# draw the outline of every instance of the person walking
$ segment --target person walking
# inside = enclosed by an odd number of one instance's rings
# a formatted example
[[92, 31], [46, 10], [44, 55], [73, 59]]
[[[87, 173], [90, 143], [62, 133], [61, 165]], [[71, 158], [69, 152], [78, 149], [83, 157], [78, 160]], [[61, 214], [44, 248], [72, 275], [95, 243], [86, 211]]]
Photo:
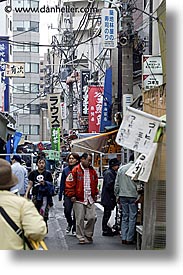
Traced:
[[70, 198], [73, 203], [73, 208], [75, 213], [76, 221], [76, 236], [79, 240], [79, 244], [92, 243], [93, 239], [94, 228], [96, 220], [95, 204], [93, 203], [96, 201], [98, 192], [97, 186], [98, 184], [98, 177], [96, 172], [91, 165], [91, 156], [87, 153], [83, 153], [80, 158], [80, 163], [72, 169], [71, 175], [67, 181], [66, 180], [65, 193]]
[[120, 165], [120, 163], [117, 158], [114, 158], [109, 160], [109, 168], [103, 172], [103, 185], [101, 195], [101, 204], [103, 205], [104, 209], [103, 217], [102, 222], [102, 229], [103, 233], [101, 234], [104, 236], [114, 236], [116, 232], [113, 232], [111, 227], [108, 226], [108, 222], [110, 218], [112, 211], [115, 208], [116, 204], [116, 197], [114, 194], [114, 186], [116, 177], [116, 173]]
[[[72, 228], [72, 234], [75, 235], [76, 235], [76, 224], [75, 215], [73, 209], [73, 202], [72, 202], [70, 197], [68, 197], [65, 193], [65, 182], [70, 179], [69, 178], [72, 170], [79, 162], [79, 155], [76, 153], [70, 153], [68, 156], [67, 160], [68, 164], [63, 170], [61, 178], [60, 186], [59, 201], [63, 200], [62, 199], [63, 194], [64, 196], [64, 204], [63, 202], [64, 210], [64, 214], [66, 218], [67, 222], [68, 226], [67, 224], [66, 233], [69, 234]], [[73, 212], [73, 219], [72, 216], [72, 210]]]
[[134, 159], [134, 155], [131, 155], [128, 163], [120, 167], [117, 173], [117, 174], [114, 187], [114, 193], [119, 200], [122, 207], [122, 215], [121, 228], [121, 232], [122, 244], [133, 244], [134, 240], [136, 224], [138, 208], [138, 199], [137, 201], [138, 195], [137, 188], [136, 184], [130, 177], [126, 175], [127, 170], [130, 168], [133, 163]]
[[44, 217], [44, 221], [46, 222], [47, 228], [48, 230], [48, 225], [47, 223], [49, 215], [49, 208], [53, 206], [53, 202], [52, 197], [54, 195], [54, 191], [53, 180], [51, 172], [47, 171], [45, 167], [46, 167], [46, 161], [43, 157], [39, 157], [41, 158], [38, 158], [36, 163], [38, 167], [38, 169], [34, 170], [30, 173], [28, 177], [29, 181], [27, 190], [26, 191], [25, 197], [28, 198], [31, 189], [32, 187], [32, 199], [36, 207], [40, 214]]
[[[35, 241], [39, 241], [43, 240], [47, 232], [45, 223], [42, 217], [38, 212], [33, 203], [29, 201], [23, 197], [18, 196], [9, 190], [16, 185], [19, 179], [12, 173], [12, 169], [10, 163], [0, 158], [0, 207], [4, 209], [9, 216], [15, 223], [19, 228], [23, 230], [24, 234], [28, 239], [30, 238]], [[0, 250], [24, 250], [24, 243], [22, 238], [18, 235], [15, 232], [7, 222], [1, 214], [0, 217]]]
[[24, 196], [28, 185], [28, 173], [26, 169], [26, 168], [21, 165], [22, 161], [21, 157], [19, 155], [15, 155], [11, 158], [12, 166], [12, 172], [17, 176], [18, 180], [18, 181], [17, 185], [13, 187], [11, 191], [16, 193], [22, 196]]

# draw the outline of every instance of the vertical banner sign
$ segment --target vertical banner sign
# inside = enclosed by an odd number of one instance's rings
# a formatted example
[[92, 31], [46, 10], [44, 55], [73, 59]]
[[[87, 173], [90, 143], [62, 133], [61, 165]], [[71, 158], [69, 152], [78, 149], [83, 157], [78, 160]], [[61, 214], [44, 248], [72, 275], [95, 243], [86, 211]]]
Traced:
[[[0, 109], [1, 107], [2, 111], [9, 112], [9, 78], [5, 76], [6, 67], [6, 63], [9, 61], [9, 45], [8, 41], [9, 37], [0, 37], [0, 101], [2, 106], [0, 106]], [[5, 64], [3, 64], [4, 62]]]
[[115, 9], [111, 8], [103, 8], [102, 11], [102, 40], [103, 48], [111, 49], [117, 47], [117, 12]]
[[60, 128], [52, 128], [51, 131], [51, 138], [52, 150], [57, 151], [61, 152], [60, 151]]
[[90, 70], [82, 70], [81, 73], [81, 78], [80, 76], [81, 82], [81, 116], [88, 116], [88, 82], [90, 79]]
[[89, 86], [88, 97], [89, 102], [88, 106], [89, 114], [89, 133], [98, 133], [100, 128], [101, 116], [102, 111], [103, 93], [103, 87], [99, 86]]
[[102, 110], [101, 119], [100, 128], [100, 132], [103, 132], [106, 125], [107, 126], [111, 126], [112, 124], [112, 69], [111, 67], [107, 69], [106, 70], [104, 85], [104, 92], [103, 99]]
[[60, 94], [56, 94], [55, 93], [51, 94], [48, 94], [48, 105], [49, 119], [51, 130], [52, 135], [51, 139], [52, 147], [53, 150], [60, 151], [60, 136], [61, 118], [61, 107], [60, 98]]
[[156, 133], [161, 121], [161, 119], [157, 117], [139, 110], [129, 107], [128, 106], [126, 114], [124, 117], [116, 137], [116, 143], [124, 147], [143, 154], [148, 154], [152, 147], [152, 146]]

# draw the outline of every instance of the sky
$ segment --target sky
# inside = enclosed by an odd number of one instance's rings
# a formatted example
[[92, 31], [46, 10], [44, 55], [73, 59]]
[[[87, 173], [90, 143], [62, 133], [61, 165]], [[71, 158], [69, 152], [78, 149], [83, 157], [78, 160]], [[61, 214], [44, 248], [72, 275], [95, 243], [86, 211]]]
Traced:
[[[57, 15], [59, 14], [51, 13], [40, 13], [40, 44], [47, 45], [51, 44], [51, 39], [52, 35], [57, 33], [57, 31], [56, 29], [52, 29], [51, 31], [51, 23], [53, 28], [57, 28]], [[40, 0], [40, 8], [44, 6], [44, 5], [48, 5], [50, 7], [54, 7], [58, 2], [58, 0]], [[46, 48], [44, 47], [40, 47], [40, 55], [42, 55], [46, 52]]]

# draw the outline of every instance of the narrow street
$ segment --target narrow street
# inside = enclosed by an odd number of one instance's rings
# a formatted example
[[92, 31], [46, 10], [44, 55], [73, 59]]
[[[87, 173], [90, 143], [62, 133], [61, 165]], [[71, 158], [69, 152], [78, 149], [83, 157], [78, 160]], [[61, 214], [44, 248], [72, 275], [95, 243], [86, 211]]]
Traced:
[[77, 238], [71, 234], [66, 234], [65, 231], [67, 224], [64, 214], [63, 201], [58, 201], [58, 197], [56, 195], [54, 198], [54, 207], [50, 211], [50, 215], [48, 223], [49, 230], [48, 234], [45, 239], [45, 243], [47, 244], [49, 250], [53, 251], [74, 250], [136, 250], [136, 245], [127, 245], [121, 244], [121, 240], [120, 235], [111, 237], [102, 236], [101, 225], [102, 221], [103, 211], [96, 205], [97, 220], [96, 222], [93, 240], [94, 240], [92, 244], [88, 244], [82, 245], [78, 244]]

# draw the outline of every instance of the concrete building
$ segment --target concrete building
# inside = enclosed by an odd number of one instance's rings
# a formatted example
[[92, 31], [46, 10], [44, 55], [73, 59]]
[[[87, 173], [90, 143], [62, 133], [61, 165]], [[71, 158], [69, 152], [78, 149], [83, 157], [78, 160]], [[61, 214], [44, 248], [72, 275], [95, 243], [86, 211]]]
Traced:
[[[39, 71], [39, 41], [40, 37], [39, 30], [39, 23], [40, 17], [39, 13], [25, 12], [18, 12], [14, 11], [13, 18], [13, 34], [15, 39], [17, 43], [14, 43], [13, 50], [13, 60], [16, 62], [25, 62], [25, 78], [17, 78], [13, 80], [13, 99], [14, 103], [13, 107], [13, 113], [16, 120], [17, 129], [29, 140], [35, 142], [40, 140], [40, 110], [39, 87], [40, 82]], [[14, 8], [22, 7], [26, 8], [39, 6], [39, 0], [14, 0], [13, 3]]]

